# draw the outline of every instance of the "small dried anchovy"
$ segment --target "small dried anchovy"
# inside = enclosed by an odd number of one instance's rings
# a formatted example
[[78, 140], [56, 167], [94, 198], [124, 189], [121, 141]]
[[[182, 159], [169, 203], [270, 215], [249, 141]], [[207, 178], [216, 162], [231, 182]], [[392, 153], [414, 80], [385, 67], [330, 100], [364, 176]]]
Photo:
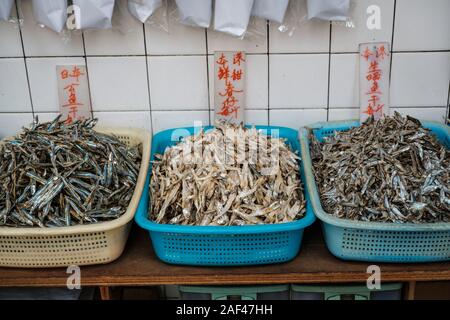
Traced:
[[426, 129], [422, 127], [420, 121], [408, 116], [404, 118], [397, 113], [392, 117], [387, 117], [375, 122], [372, 117], [360, 126], [343, 132], [335, 132], [335, 136], [327, 137], [322, 144], [311, 133], [311, 153], [315, 177], [325, 211], [337, 217], [365, 221], [425, 223], [450, 221], [450, 152]]
[[124, 214], [132, 197], [138, 176], [141, 158], [138, 146], [130, 148], [113, 136], [99, 133], [92, 130], [98, 120], [95, 119], [66, 124], [58, 117], [51, 122], [39, 124], [37, 118], [29, 129], [25, 129], [16, 137], [0, 146], [0, 226], [17, 227], [49, 227], [70, 226], [112, 220]]
[[303, 217], [305, 212], [305, 203], [302, 186], [299, 175], [299, 157], [291, 151], [283, 139], [267, 136], [254, 128], [250, 129], [240, 126], [222, 125], [206, 133], [202, 131], [198, 134], [184, 138], [182, 142], [165, 150], [164, 155], [157, 155], [152, 167], [152, 176], [150, 188], [151, 205], [150, 218], [158, 223], [192, 225], [232, 226], [289, 222]]

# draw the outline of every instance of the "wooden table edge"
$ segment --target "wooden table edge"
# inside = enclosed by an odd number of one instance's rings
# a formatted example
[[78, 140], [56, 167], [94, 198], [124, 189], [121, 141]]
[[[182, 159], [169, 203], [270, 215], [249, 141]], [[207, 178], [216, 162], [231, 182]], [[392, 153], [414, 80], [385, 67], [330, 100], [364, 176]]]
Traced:
[[[81, 286], [143, 286], [166, 285], [253, 285], [286, 284], [297, 283], [295, 284], [334, 283], [366, 282], [368, 275], [360, 273], [315, 273], [313, 274], [258, 274], [236, 275], [199, 275], [191, 276], [187, 275], [157, 276], [146, 277], [128, 276], [113, 277], [105, 276], [81, 279]], [[390, 282], [431, 281], [450, 281], [450, 271], [434, 272], [416, 272], [399, 272], [382, 274], [382, 281]], [[66, 279], [56, 278], [57, 279], [33, 277], [35, 278], [14, 278], [1, 280], [0, 287], [10, 287], [14, 286], [23, 287], [32, 287], [41, 286], [46, 287], [53, 286], [57, 287], [62, 286], [66, 286]]]

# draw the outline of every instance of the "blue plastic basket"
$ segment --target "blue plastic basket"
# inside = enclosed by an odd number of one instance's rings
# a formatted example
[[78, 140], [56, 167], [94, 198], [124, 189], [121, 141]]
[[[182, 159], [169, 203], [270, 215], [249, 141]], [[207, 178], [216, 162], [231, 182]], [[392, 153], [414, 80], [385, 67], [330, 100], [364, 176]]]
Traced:
[[[311, 210], [302, 219], [293, 222], [268, 225], [230, 226], [186, 226], [155, 223], [148, 219], [147, 213], [138, 211], [135, 217], [137, 224], [149, 232], [156, 255], [163, 261], [172, 264], [217, 266], [248, 265], [279, 263], [291, 260], [298, 254], [301, 245], [303, 230], [314, 222], [315, 217]], [[155, 153], [163, 153], [167, 147], [174, 145], [182, 138], [196, 133], [193, 127], [164, 130], [152, 138], [152, 147], [151, 158], [153, 161]], [[279, 137], [285, 138], [293, 150], [300, 151], [300, 145], [298, 139], [298, 131], [282, 127], [258, 126], [256, 128], [269, 135], [275, 130], [278, 130]], [[213, 127], [204, 127], [207, 131]]]
[[[322, 207], [312, 168], [312, 164], [309, 147], [308, 129], [302, 128], [299, 133], [301, 148], [302, 164], [305, 186], [310, 205], [306, 209], [312, 211], [322, 222], [322, 226], [326, 243], [328, 248], [332, 254], [341, 259], [350, 260], [382, 262], [421, 262], [444, 261], [450, 260], [450, 223], [430, 223], [426, 224], [398, 223], [366, 222], [338, 218], [326, 213]], [[341, 121], [337, 122], [324, 122], [308, 126], [321, 142], [325, 136], [334, 135], [335, 131], [343, 131], [359, 125], [359, 121]], [[450, 128], [439, 123], [423, 121], [423, 126], [431, 130], [439, 140], [448, 148], [450, 147]]]

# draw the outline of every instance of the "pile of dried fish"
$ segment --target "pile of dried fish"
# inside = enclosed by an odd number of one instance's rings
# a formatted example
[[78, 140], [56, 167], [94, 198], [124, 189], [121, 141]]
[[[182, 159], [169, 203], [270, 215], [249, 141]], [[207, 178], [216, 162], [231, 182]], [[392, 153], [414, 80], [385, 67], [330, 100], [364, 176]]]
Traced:
[[422, 127], [420, 121], [409, 116], [403, 117], [397, 113], [392, 117], [388, 117], [376, 122], [371, 118], [359, 127], [343, 132], [336, 132], [335, 136], [326, 138], [324, 143], [319, 143], [312, 134], [311, 153], [315, 175], [324, 208], [329, 214], [342, 218], [367, 221], [424, 223], [433, 222], [450, 222], [450, 152], [426, 129]]
[[54, 121], [40, 124], [36, 120], [30, 129], [26, 129], [13, 139], [0, 146], [0, 226], [20, 227], [27, 226], [51, 227], [68, 226], [112, 220], [122, 215], [126, 210], [133, 194], [139, 171], [141, 155], [138, 148], [129, 148], [115, 137], [92, 131], [97, 119], [67, 124], [59, 121], [59, 116]]
[[165, 150], [164, 155], [157, 155], [152, 167], [150, 218], [158, 223], [190, 225], [233, 226], [257, 224], [270, 224], [288, 222], [302, 218], [305, 212], [305, 202], [299, 174], [298, 156], [291, 151], [283, 139], [265, 135], [254, 128], [249, 129], [241, 126], [221, 125], [210, 131], [184, 138], [182, 142]]

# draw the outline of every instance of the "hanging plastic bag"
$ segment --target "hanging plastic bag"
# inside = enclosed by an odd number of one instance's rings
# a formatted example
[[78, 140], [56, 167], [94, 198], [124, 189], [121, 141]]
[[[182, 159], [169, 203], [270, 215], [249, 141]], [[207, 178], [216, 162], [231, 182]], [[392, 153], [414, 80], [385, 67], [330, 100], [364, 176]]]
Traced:
[[8, 21], [10, 17], [13, 4], [14, 4], [14, 0], [1, 0], [0, 3], [0, 20]]
[[318, 19], [330, 21], [345, 21], [348, 19], [350, 6], [350, 0], [307, 0], [308, 19], [316, 18]]
[[252, 16], [254, 16], [277, 22], [282, 23], [290, 0], [254, 0], [252, 11]]
[[150, 18], [155, 11], [163, 5], [163, 1], [161, 0], [128, 0], [128, 9], [131, 14], [137, 19], [141, 22], [144, 23]]
[[54, 31], [59, 33], [62, 32], [65, 26], [67, 18], [67, 0], [32, 0], [32, 5], [33, 15], [37, 23]]
[[73, 5], [79, 7], [79, 13], [77, 16], [77, 28], [83, 29], [108, 29], [112, 27], [112, 18], [114, 7], [114, 0], [73, 0]]
[[254, 0], [215, 0], [214, 26], [214, 30], [221, 32], [225, 32], [238, 37], [243, 37], [247, 29], [253, 5]]
[[175, 0], [178, 8], [179, 15], [179, 19], [180, 23], [191, 26], [196, 26], [206, 28], [210, 27], [210, 23], [212, 14], [212, 0]]
[[115, 2], [112, 19], [112, 27], [113, 31], [117, 31], [123, 34], [127, 34], [136, 31], [137, 28], [141, 29], [142, 27], [136, 22], [134, 18], [130, 13], [128, 7], [128, 1], [120, 0]]
[[297, 29], [303, 24], [307, 22], [307, 17], [306, 0], [290, 0], [285, 15], [284, 19], [282, 23], [270, 22], [276, 24], [278, 31], [288, 34], [288, 36], [292, 36]]

